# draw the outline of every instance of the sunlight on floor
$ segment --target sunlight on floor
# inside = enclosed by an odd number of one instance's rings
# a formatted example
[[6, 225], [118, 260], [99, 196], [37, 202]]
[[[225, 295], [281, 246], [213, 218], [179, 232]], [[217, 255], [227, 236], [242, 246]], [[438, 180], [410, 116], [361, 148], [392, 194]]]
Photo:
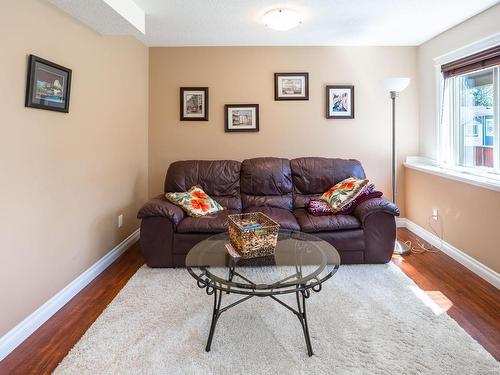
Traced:
[[404, 257], [400, 255], [394, 254], [393, 253], [391, 261], [398, 265], [402, 265], [402, 264], [404, 261]]
[[438, 291], [425, 291], [415, 286], [411, 286], [410, 288], [417, 297], [437, 315], [440, 315], [448, 310], [454, 305], [442, 292]]

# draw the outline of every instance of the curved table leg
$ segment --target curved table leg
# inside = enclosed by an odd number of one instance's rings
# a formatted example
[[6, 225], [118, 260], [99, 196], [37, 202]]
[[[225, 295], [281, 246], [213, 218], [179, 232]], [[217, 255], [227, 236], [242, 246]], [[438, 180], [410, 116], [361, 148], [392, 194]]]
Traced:
[[[306, 300], [311, 294], [307, 291], [296, 291], [297, 310], [294, 309], [274, 296], [270, 295], [268, 296], [275, 300], [290, 310], [296, 315], [300, 322], [302, 327], [305, 339], [308, 355], [311, 356], [314, 354], [312, 348], [307, 319], [306, 306]], [[214, 301], [212, 318], [209, 335], [206, 346], [206, 351], [209, 352], [211, 348], [211, 345], [218, 320], [221, 314], [225, 311], [245, 301], [250, 298], [254, 297], [254, 295], [249, 295], [221, 309], [221, 304], [223, 292], [217, 289], [213, 289]]]
[[221, 314], [220, 309], [222, 297], [222, 292], [217, 290], [218, 289], [214, 289], [214, 302], [212, 320], [211, 324], [210, 331], [206, 347], [206, 352], [210, 351], [212, 341], [216, 325], [220, 315]]
[[[228, 271], [228, 281], [231, 282], [232, 282], [235, 273], [234, 264], [231, 264]], [[230, 290], [228, 290], [227, 289], [226, 294], [229, 294], [230, 292]], [[229, 286], [228, 288], [230, 288]]]
[[[298, 311], [297, 317], [298, 317], [302, 327], [304, 334], [308, 355], [311, 356], [313, 355], [313, 352], [309, 333], [308, 326], [306, 310], [306, 298], [310, 295], [307, 295], [303, 292], [296, 292], [296, 297], [297, 301]], [[301, 294], [301, 296], [298, 295]]]

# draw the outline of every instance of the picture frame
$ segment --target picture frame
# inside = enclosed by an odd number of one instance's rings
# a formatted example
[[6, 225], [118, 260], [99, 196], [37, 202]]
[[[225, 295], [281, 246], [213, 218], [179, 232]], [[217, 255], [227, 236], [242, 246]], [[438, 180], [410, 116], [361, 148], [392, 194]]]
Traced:
[[298, 100], [309, 100], [309, 73], [274, 73], [274, 97], [275, 101]]
[[326, 119], [354, 119], [355, 117], [354, 85], [326, 85]]
[[70, 95], [72, 70], [37, 56], [29, 55], [25, 102], [25, 107], [35, 108], [67, 113], [69, 112]]
[[259, 132], [259, 104], [227, 104], [224, 106], [225, 118], [225, 132]]
[[209, 87], [180, 87], [180, 121], [209, 121]]

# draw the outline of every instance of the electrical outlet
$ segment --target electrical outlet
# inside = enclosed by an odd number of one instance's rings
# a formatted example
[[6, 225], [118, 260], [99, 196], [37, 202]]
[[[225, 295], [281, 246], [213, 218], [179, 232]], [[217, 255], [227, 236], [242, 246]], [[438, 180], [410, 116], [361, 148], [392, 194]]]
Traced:
[[120, 214], [118, 217], [118, 228], [124, 227], [123, 226], [123, 214]]
[[432, 211], [432, 219], [437, 221], [439, 217], [439, 213], [438, 208], [433, 208]]

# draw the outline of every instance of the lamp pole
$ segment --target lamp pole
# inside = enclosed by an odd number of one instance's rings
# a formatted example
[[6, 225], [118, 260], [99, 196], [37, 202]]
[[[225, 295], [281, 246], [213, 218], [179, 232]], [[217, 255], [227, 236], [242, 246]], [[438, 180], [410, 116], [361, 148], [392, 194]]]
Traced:
[[[393, 203], [397, 205], [397, 165], [396, 142], [396, 99], [399, 95], [399, 91], [390, 91], [390, 96], [392, 103], [392, 199]], [[400, 255], [408, 255], [411, 251], [408, 245], [405, 244], [396, 239], [395, 244], [394, 253]]]
[[[396, 205], [397, 195], [397, 164], [396, 141], [396, 98], [399, 97], [399, 93], [409, 85], [410, 81], [410, 77], [393, 77], [391, 78], [387, 78], [382, 81], [382, 85], [385, 90], [389, 92], [392, 104], [392, 166], [391, 170], [392, 184], [392, 202]], [[409, 246], [401, 242], [396, 239], [394, 249], [394, 253], [400, 255], [405, 255], [411, 252]]]
[[390, 91], [390, 95], [392, 103], [392, 200], [395, 205], [397, 196], [396, 191], [397, 187], [396, 164], [396, 137], [395, 114], [395, 101], [399, 94], [397, 91]]

